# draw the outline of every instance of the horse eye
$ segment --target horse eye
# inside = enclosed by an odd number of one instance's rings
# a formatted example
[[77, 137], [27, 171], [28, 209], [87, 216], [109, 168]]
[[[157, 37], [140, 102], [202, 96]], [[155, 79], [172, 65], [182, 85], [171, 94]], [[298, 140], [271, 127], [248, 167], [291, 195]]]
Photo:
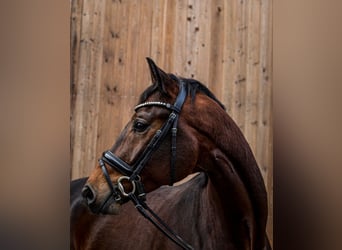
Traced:
[[137, 132], [141, 132], [145, 131], [148, 127], [149, 126], [148, 124], [141, 121], [135, 121], [134, 126], [133, 126], [135, 131]]

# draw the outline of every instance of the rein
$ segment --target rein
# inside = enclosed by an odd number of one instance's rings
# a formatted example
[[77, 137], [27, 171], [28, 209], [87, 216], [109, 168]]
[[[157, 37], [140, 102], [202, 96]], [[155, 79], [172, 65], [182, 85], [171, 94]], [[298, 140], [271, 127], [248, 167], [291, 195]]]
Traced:
[[[116, 202], [122, 202], [121, 195], [130, 199], [133, 203], [138, 211], [171, 240], [183, 249], [190, 250], [194, 248], [186, 242], [162, 221], [145, 202], [146, 198], [146, 193], [145, 195], [143, 184], [139, 175], [151, 157], [153, 153], [159, 146], [168, 133], [171, 131], [171, 151], [170, 174], [170, 185], [173, 185], [175, 178], [176, 148], [176, 142], [177, 128], [179, 115], [187, 95], [185, 85], [182, 80], [177, 78], [179, 83], [179, 93], [173, 105], [168, 103], [160, 102], [147, 102], [140, 104], [135, 107], [135, 111], [143, 107], [152, 106], [157, 106], [168, 109], [171, 111], [167, 121], [163, 125], [155, 134], [141, 155], [132, 167], [110, 151], [105, 151], [99, 161], [103, 173], [111, 191], [109, 196], [104, 203], [101, 209], [112, 196]], [[111, 167], [124, 175], [119, 178], [116, 185], [111, 182], [105, 163]], [[125, 190], [122, 181], [130, 181], [132, 185], [132, 188], [129, 192]]]

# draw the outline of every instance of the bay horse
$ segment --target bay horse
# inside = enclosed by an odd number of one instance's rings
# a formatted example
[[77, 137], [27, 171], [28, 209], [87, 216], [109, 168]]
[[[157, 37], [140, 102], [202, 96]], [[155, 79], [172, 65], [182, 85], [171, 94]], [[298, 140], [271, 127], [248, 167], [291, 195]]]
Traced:
[[[256, 250], [271, 249], [266, 235], [267, 209], [267, 195], [263, 179], [250, 147], [239, 128], [226, 112], [224, 107], [204, 85], [195, 80], [178, 77], [164, 72], [151, 59], [147, 58], [152, 80], [152, 83], [141, 95], [134, 114], [119, 136], [112, 148], [104, 153], [98, 164], [89, 177], [71, 182], [71, 249], [180, 249], [245, 249]], [[177, 185], [172, 184], [197, 171], [199, 174], [183, 184]], [[159, 230], [163, 232], [168, 238], [163, 235]]]

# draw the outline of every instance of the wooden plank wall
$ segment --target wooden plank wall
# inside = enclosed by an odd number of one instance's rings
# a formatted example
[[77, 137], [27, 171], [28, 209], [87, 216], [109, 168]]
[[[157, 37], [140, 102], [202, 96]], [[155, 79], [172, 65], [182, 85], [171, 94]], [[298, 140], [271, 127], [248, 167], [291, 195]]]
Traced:
[[242, 129], [254, 152], [265, 180], [269, 195], [270, 216], [268, 230], [272, 240], [273, 210], [272, 122], [272, 0], [211, 0], [206, 1], [182, 0], [71, 0], [71, 35], [71, 144], [72, 164], [71, 175], [72, 179], [88, 175], [103, 151], [110, 147], [132, 114], [132, 110], [140, 93], [146, 88], [150, 81], [145, 57], [150, 57], [167, 72], [172, 72], [181, 76], [194, 78], [206, 84], [224, 104], [228, 112]]

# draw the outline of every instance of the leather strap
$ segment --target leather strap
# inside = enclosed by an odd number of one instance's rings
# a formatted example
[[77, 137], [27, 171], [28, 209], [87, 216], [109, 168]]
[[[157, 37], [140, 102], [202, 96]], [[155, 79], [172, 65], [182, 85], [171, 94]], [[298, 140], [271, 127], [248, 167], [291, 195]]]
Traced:
[[[186, 250], [193, 250], [194, 248], [178, 235], [156, 214], [153, 211], [145, 202], [141, 201], [133, 194], [132, 193], [129, 197], [134, 204], [137, 210], [148, 220], [155, 226], [166, 236], [175, 243], [182, 248]], [[150, 215], [146, 212], [149, 211]]]

